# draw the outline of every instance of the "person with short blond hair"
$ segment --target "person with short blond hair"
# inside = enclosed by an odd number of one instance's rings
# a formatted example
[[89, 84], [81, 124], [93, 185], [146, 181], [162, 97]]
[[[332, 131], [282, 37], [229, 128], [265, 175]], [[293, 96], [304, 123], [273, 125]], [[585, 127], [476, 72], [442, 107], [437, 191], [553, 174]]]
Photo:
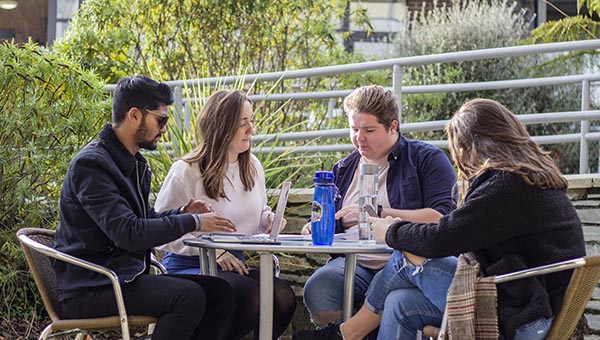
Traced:
[[[340, 197], [336, 202], [336, 233], [356, 230], [358, 221], [358, 182], [360, 165], [366, 163], [378, 165], [378, 213], [382, 218], [387, 216], [409, 220], [427, 222], [436, 222], [455, 207], [455, 198], [453, 191], [456, 179], [451, 163], [443, 151], [436, 147], [426, 143], [406, 138], [401, 134], [398, 113], [397, 99], [391, 90], [375, 85], [359, 87], [344, 99], [344, 109], [348, 119], [351, 140], [356, 149], [349, 155], [334, 165], [335, 183], [339, 190]], [[304, 302], [311, 315], [311, 320], [320, 328], [342, 321], [345, 259], [341, 256], [330, 260], [309, 277], [304, 288]], [[354, 289], [355, 303], [361, 303], [374, 276], [388, 262], [389, 254], [359, 254], [357, 258], [356, 277]], [[448, 277], [451, 277], [454, 271], [453, 260], [449, 259]], [[303, 227], [303, 233], [310, 233], [310, 223]], [[420, 263], [421, 259], [412, 259]]]

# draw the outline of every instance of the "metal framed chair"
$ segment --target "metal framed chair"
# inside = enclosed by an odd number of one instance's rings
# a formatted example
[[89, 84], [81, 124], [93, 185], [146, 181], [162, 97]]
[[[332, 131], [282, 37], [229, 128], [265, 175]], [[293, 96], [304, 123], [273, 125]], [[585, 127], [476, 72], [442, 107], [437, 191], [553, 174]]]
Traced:
[[[41, 228], [23, 228], [16, 233], [29, 267], [43, 301], [46, 310], [51, 320], [50, 324], [46, 326], [39, 336], [40, 340], [55, 336], [76, 333], [78, 339], [83, 339], [86, 334], [91, 331], [121, 330], [123, 340], [131, 340], [129, 327], [133, 326], [137, 327], [154, 324], [158, 321], [156, 317], [133, 315], [127, 315], [122, 294], [117, 275], [109, 269], [58, 251], [53, 248], [55, 231]], [[94, 271], [108, 277], [112, 284], [116, 297], [119, 315], [105, 317], [82, 319], [61, 319], [57, 312], [56, 276], [52, 264], [52, 259], [56, 259]]]
[[[570, 269], [574, 270], [564, 297], [562, 307], [555, 318], [547, 337], [546, 340], [569, 340], [585, 310], [586, 306], [599, 282], [600, 278], [600, 255], [593, 255], [551, 264], [511, 273], [496, 276], [494, 280], [496, 284], [533, 276], [547, 274]], [[423, 335], [433, 338], [442, 339], [446, 339], [446, 330], [447, 316], [444, 312], [444, 317], [440, 328], [428, 325], [423, 330]]]

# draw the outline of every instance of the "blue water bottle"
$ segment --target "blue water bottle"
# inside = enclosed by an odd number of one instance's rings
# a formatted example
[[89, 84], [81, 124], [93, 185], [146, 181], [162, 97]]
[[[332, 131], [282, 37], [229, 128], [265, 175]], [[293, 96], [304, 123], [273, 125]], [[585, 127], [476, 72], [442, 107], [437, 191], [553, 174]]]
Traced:
[[312, 239], [314, 245], [332, 245], [335, 229], [335, 208], [334, 201], [336, 193], [336, 188], [334, 184], [334, 174], [329, 171], [316, 171], [314, 179], [315, 187], [311, 215]]

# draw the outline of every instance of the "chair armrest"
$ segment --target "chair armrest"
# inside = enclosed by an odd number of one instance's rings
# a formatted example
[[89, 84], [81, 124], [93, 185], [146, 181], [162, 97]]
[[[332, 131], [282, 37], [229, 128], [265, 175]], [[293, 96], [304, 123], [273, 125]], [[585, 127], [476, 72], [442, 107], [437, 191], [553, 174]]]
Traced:
[[[494, 277], [494, 283], [497, 284], [544, 274], [552, 273], [584, 266], [586, 262], [585, 258], [576, 258], [574, 259], [558, 262], [514, 272], [498, 275]], [[442, 339], [445, 337], [448, 314], [446, 309], [443, 314], [442, 322], [440, 327], [438, 330], [438, 339]], [[426, 331], [431, 331], [434, 327], [429, 325], [424, 328], [432, 327]]]
[[523, 270], [506, 274], [498, 275], [494, 278], [494, 283], [501, 283], [524, 278], [545, 274], [552, 273], [575, 268], [580, 267], [586, 264], [585, 258], [577, 258], [573, 259], [564, 261], [541, 266]]
[[126, 333], [128, 338], [129, 336], [128, 321], [120, 284], [117, 275], [111, 270], [104, 267], [59, 251], [55, 249], [39, 243], [32, 240], [28, 237], [24, 235], [18, 235], [19, 240], [30, 248], [52, 258], [78, 266], [101, 274], [109, 278], [113, 287], [117, 304], [118, 310], [124, 337]]

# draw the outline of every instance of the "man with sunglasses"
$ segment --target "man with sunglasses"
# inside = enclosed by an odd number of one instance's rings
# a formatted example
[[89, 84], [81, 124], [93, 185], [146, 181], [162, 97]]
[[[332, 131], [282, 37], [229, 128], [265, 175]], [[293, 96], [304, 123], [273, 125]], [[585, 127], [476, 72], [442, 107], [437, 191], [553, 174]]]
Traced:
[[[227, 219], [210, 212], [211, 208], [202, 201], [191, 199], [182, 207], [158, 213], [148, 203], [151, 173], [144, 157], [138, 151], [143, 148], [153, 150], [166, 128], [168, 117], [167, 107], [174, 101], [172, 92], [168, 85], [140, 75], [119, 79], [112, 100], [112, 124], [106, 124], [100, 132], [99, 137], [81, 150], [73, 159], [64, 180], [60, 198], [60, 218], [55, 240], [55, 249], [108, 268], [118, 275], [128, 315], [152, 315], [159, 319], [151, 339], [218, 339], [233, 307], [233, 292], [227, 282], [219, 278], [197, 275], [149, 275], [150, 252], [153, 247], [170, 242], [189, 232], [198, 231], [212, 231], [227, 232], [235, 230], [233, 224]], [[60, 313], [63, 318], [92, 318], [118, 314], [113, 290], [107, 277], [56, 260], [55, 265]]]

